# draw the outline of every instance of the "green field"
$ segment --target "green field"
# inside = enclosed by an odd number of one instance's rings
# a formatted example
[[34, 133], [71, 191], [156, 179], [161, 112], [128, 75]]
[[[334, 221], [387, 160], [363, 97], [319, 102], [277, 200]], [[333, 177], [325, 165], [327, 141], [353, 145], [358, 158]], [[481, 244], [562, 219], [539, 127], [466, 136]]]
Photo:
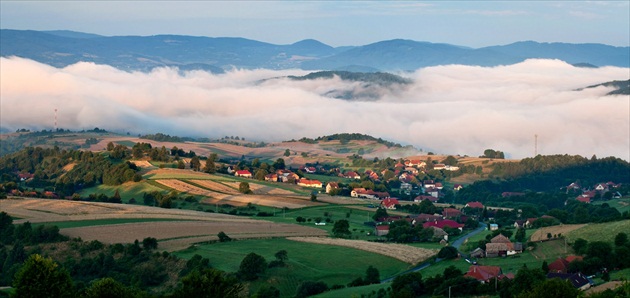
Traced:
[[115, 186], [100, 185], [82, 190], [79, 194], [83, 197], [87, 197], [91, 194], [104, 194], [111, 198], [115, 193], [117, 189], [124, 203], [128, 203], [131, 198], [135, 198], [136, 201], [141, 203], [144, 193], [149, 192], [156, 191], [166, 193], [169, 191], [151, 184], [146, 181], [141, 182]]
[[596, 205], [601, 205], [605, 203], [609, 205], [611, 207], [615, 208], [621, 213], [628, 211], [630, 211], [630, 198], [625, 197], [627, 198], [614, 199], [606, 201], [596, 201], [591, 204]]
[[391, 283], [383, 283], [381, 284], [374, 284], [365, 286], [345, 288], [337, 290], [330, 291], [317, 295], [311, 297], [320, 298], [327, 298], [350, 297], [361, 297], [364, 295], [370, 295], [370, 294], [375, 296], [375, 293], [381, 289], [387, 290], [391, 285]]
[[272, 285], [280, 290], [283, 297], [293, 296], [299, 284], [305, 281], [322, 281], [331, 286], [337, 284], [345, 285], [355, 279], [365, 275], [365, 270], [371, 265], [379, 270], [381, 278], [395, 275], [408, 269], [408, 264], [389, 257], [350, 248], [299, 242], [278, 238], [273, 239], [251, 240], [200, 245], [173, 254], [188, 260], [196, 254], [209, 258], [212, 267], [229, 272], [236, 272], [243, 258], [250, 252], [254, 252], [264, 257], [268, 262], [274, 259], [274, 254], [280, 250], [287, 250], [288, 257], [287, 267], [269, 269], [261, 279], [251, 285], [252, 293], [263, 284]]
[[543, 261], [550, 263], [554, 261], [559, 257], [563, 257], [570, 254], [573, 254], [573, 251], [569, 245], [566, 245], [566, 253], [565, 250], [565, 244], [564, 240], [560, 239], [558, 240], [549, 241], [537, 243], [537, 247], [531, 251], [524, 251], [523, 253], [511, 256], [492, 258], [483, 258], [477, 260], [480, 265], [500, 266], [505, 274], [506, 273], [511, 272], [516, 273], [523, 265], [527, 265], [528, 268], [541, 268]]
[[180, 219], [154, 218], [112, 218], [110, 219], [87, 220], [73, 221], [49, 222], [36, 223], [32, 224], [33, 226], [44, 225], [54, 225], [61, 229], [66, 228], [84, 227], [91, 226], [98, 226], [118, 224], [145, 222], [170, 221], [184, 221]]
[[127, 140], [123, 140], [121, 141], [115, 141], [116, 144], [118, 144], [129, 147], [130, 148], [131, 148], [137, 143], [132, 141]]
[[618, 221], [606, 223], [594, 223], [588, 224], [583, 227], [570, 232], [567, 235], [571, 242], [578, 238], [582, 238], [590, 242], [595, 241], [602, 241], [606, 242], [613, 243], [616, 235], [621, 232], [629, 233], [630, 229], [630, 220], [624, 220], [622, 221]]

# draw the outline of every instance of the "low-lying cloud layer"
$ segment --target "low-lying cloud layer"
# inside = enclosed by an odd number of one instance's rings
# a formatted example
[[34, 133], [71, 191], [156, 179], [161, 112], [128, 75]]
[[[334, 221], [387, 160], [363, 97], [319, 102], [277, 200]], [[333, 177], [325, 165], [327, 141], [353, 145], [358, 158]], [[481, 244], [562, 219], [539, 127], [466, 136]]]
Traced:
[[220, 75], [192, 71], [181, 76], [176, 69], [157, 69], [150, 73], [129, 73], [107, 66], [90, 63], [80, 63], [60, 69], [22, 58], [0, 58], [1, 125], [3, 129], [14, 130], [18, 128], [51, 129], [54, 124], [54, 108], [58, 109], [58, 127], [72, 129], [90, 129], [96, 127], [133, 134], [162, 132], [174, 135], [212, 138], [228, 135], [240, 136], [252, 140], [276, 141], [346, 132], [364, 133], [443, 154], [481, 155], [484, 149], [491, 148], [503, 151], [515, 159], [534, 155], [534, 135], [538, 134], [538, 154], [579, 154], [585, 156], [616, 156], [630, 161], [630, 96], [604, 96], [613, 89], [602, 87], [574, 91], [580, 88], [609, 81], [629, 79], [629, 69], [613, 67], [596, 68], [577, 68], [558, 60], [529, 60], [515, 65], [495, 67], [481, 67], [454, 65], [425, 68], [403, 76], [413, 79], [415, 83], [400, 92], [383, 92], [381, 100], [369, 102], [348, 101], [320, 96], [330, 90], [351, 89], [351, 83], [335, 79], [297, 82], [286, 79], [261, 80], [289, 75], [305, 75], [306, 71], [236, 70]]

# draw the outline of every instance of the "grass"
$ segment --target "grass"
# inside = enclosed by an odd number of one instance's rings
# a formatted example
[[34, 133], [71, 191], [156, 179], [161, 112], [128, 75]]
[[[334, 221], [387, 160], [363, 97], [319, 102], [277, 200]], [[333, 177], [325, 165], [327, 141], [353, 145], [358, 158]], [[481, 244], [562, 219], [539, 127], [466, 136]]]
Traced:
[[605, 203], [609, 205], [611, 207], [615, 208], [621, 213], [628, 211], [630, 212], [630, 198], [625, 197], [627, 198], [614, 199], [606, 201], [596, 201], [591, 204], [596, 205], [601, 205]]
[[128, 203], [131, 198], [135, 198], [136, 202], [141, 202], [143, 197], [144, 193], [149, 192], [156, 191], [166, 193], [168, 192], [165, 189], [157, 187], [151, 184], [146, 181], [135, 183], [130, 183], [116, 186], [100, 185], [82, 190], [79, 194], [83, 197], [87, 197], [91, 194], [104, 194], [111, 198], [115, 193], [117, 189], [124, 203]]
[[391, 285], [391, 283], [383, 283], [381, 284], [374, 284], [365, 286], [344, 288], [338, 290], [328, 291], [318, 295], [312, 296], [318, 298], [327, 298], [350, 297], [361, 297], [376, 293], [381, 289], [387, 290]]
[[145, 222], [171, 221], [183, 221], [179, 219], [153, 218], [113, 218], [109, 219], [86, 220], [74, 221], [49, 222], [35, 223], [34, 222], [33, 226], [46, 225], [54, 225], [61, 229], [66, 228], [84, 227], [91, 226], [98, 226], [118, 224]]
[[630, 220], [622, 220], [624, 221], [619, 221], [604, 223], [592, 223], [568, 233], [567, 236], [570, 242], [571, 242], [578, 238], [582, 238], [590, 242], [595, 241], [602, 241], [606, 242], [613, 243], [616, 235], [621, 232], [628, 233], [630, 230]]
[[123, 140], [121, 141], [115, 141], [116, 144], [118, 144], [132, 148], [130, 147], [132, 147], [137, 143], [132, 141], [127, 140]]
[[524, 251], [523, 253], [511, 256], [492, 258], [485, 258], [477, 260], [480, 265], [500, 266], [504, 273], [512, 272], [515, 273], [525, 264], [528, 268], [541, 268], [543, 261], [547, 261], [548, 264], [554, 261], [559, 257], [563, 257], [573, 252], [570, 246], [566, 245], [566, 253], [565, 250], [565, 243], [562, 239], [537, 243], [537, 247], [532, 251]]
[[188, 260], [196, 254], [209, 258], [212, 267], [229, 272], [237, 272], [242, 259], [249, 253], [253, 252], [263, 256], [268, 262], [275, 259], [274, 254], [280, 250], [287, 250], [289, 259], [286, 267], [269, 269], [259, 280], [251, 284], [251, 294], [264, 284], [273, 286], [279, 289], [283, 297], [290, 297], [294, 295], [297, 288], [303, 281], [322, 281], [331, 286], [337, 284], [345, 285], [358, 277], [363, 277], [367, 268], [371, 265], [379, 270], [381, 278], [392, 276], [408, 269], [408, 264], [385, 256], [345, 247], [315, 244], [292, 241], [280, 238], [252, 240], [199, 245], [173, 254]]

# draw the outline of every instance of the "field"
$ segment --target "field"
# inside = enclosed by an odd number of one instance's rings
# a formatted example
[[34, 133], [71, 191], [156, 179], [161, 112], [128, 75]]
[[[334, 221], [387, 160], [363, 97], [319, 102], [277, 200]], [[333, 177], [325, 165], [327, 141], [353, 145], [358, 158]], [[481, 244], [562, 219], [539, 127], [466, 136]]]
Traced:
[[417, 264], [437, 254], [438, 250], [432, 250], [400, 244], [381, 243], [358, 240], [352, 240], [333, 238], [307, 237], [292, 237], [286, 239], [297, 241], [310, 243], [331, 245], [347, 247], [376, 253], [394, 258], [412, 265]]
[[408, 264], [386, 256], [345, 247], [306, 243], [281, 239], [261, 239], [259, 240], [247, 240], [232, 242], [197, 245], [185, 250], [174, 253], [178, 256], [188, 259], [197, 254], [210, 259], [210, 263], [213, 267], [230, 272], [234, 272], [238, 270], [240, 262], [248, 253], [253, 252], [262, 256], [268, 261], [274, 260], [274, 254], [278, 251], [283, 249], [288, 252], [288, 266], [270, 269], [259, 281], [253, 284], [250, 292], [255, 292], [257, 288], [264, 284], [272, 285], [280, 290], [282, 297], [292, 297], [300, 283], [307, 280], [324, 282], [331, 286], [335, 284], [346, 284], [358, 277], [363, 277], [368, 266], [372, 265], [379, 270], [382, 279], [402, 272], [408, 268]]
[[516, 273], [524, 264], [529, 268], [541, 268], [543, 261], [550, 263], [554, 261], [559, 257], [563, 257], [574, 252], [567, 243], [565, 251], [565, 243], [562, 239], [554, 240], [537, 243], [537, 247], [531, 251], [524, 251], [523, 253], [511, 256], [492, 258], [483, 258], [477, 260], [480, 265], [485, 265], [500, 266], [504, 272], [511, 272]]
[[[27, 221], [34, 223], [48, 223], [63, 222], [63, 225], [72, 225], [68, 222], [76, 222], [75, 227], [61, 229], [61, 233], [73, 237], [80, 237], [84, 240], [97, 240], [108, 243], [128, 243], [148, 237], [158, 238], [161, 249], [170, 250], [175, 250], [187, 247], [193, 243], [216, 240], [218, 232], [223, 231], [234, 238], [284, 237], [291, 236], [327, 236], [327, 231], [312, 227], [258, 220], [222, 214], [210, 213], [176, 209], [167, 209], [134, 205], [55, 200], [37, 199], [12, 199], [0, 201], [0, 208], [12, 216], [22, 218], [13, 222], [18, 224]], [[129, 219], [136, 219], [143, 222], [121, 223]], [[91, 225], [98, 220], [104, 221], [99, 225]], [[82, 224], [83, 220], [88, 223]]]
[[154, 185], [149, 181], [142, 181], [140, 182], [128, 182], [121, 185], [116, 186], [100, 185], [82, 190], [79, 194], [83, 197], [87, 197], [91, 194], [104, 194], [109, 197], [112, 197], [118, 189], [120, 195], [123, 202], [128, 202], [132, 198], [141, 203], [144, 193], [156, 191], [166, 193], [167, 191], [163, 188]]
[[627, 198], [614, 199], [606, 201], [596, 201], [591, 204], [598, 205], [607, 204], [611, 207], [615, 208], [621, 213], [628, 211], [630, 211], [630, 198], [625, 197]]
[[606, 223], [592, 223], [570, 232], [567, 235], [569, 242], [573, 242], [576, 238], [582, 238], [590, 242], [593, 241], [602, 241], [606, 242], [613, 243], [616, 235], [621, 232], [628, 234], [630, 230], [630, 220], [619, 221]]
[[558, 235], [568, 235], [570, 232], [585, 226], [584, 224], [574, 224], [570, 225], [560, 225], [545, 227], [539, 229], [530, 236], [530, 241], [539, 241], [548, 239], [548, 234], [555, 238], [557, 234]]

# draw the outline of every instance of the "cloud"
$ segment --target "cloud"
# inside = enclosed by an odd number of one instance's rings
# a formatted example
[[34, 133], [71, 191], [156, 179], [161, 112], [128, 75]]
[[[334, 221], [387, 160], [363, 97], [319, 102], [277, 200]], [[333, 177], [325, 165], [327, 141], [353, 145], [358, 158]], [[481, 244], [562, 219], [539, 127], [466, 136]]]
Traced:
[[534, 152], [534, 135], [538, 134], [538, 154], [579, 154], [585, 156], [614, 156], [630, 160], [630, 101], [628, 96], [604, 96], [613, 89], [605, 87], [576, 90], [583, 87], [609, 81], [629, 79], [627, 68], [605, 67], [596, 69], [575, 67], [558, 60], [530, 60], [510, 66], [482, 67], [455, 65], [431, 67], [404, 74], [415, 82], [406, 89], [395, 92], [383, 91], [381, 100], [365, 102], [348, 101], [321, 96], [328, 91], [357, 88], [352, 83], [334, 79], [296, 82], [277, 77], [307, 74], [301, 70], [234, 70], [220, 76], [198, 71], [181, 74], [175, 69], [161, 68], [149, 73], [126, 72], [107, 66], [83, 62], [60, 69], [21, 58], [1, 58], [0, 83], [2, 128], [13, 130], [20, 128], [49, 129], [54, 126], [54, 108], [58, 109], [58, 127], [73, 129], [103, 128], [114, 131], [140, 134], [161, 132], [174, 135], [212, 138], [228, 135], [237, 135], [251, 140], [276, 141], [346, 132], [355, 132], [368, 134], [437, 153], [480, 156], [485, 148], [504, 151], [513, 158], [532, 156]]

